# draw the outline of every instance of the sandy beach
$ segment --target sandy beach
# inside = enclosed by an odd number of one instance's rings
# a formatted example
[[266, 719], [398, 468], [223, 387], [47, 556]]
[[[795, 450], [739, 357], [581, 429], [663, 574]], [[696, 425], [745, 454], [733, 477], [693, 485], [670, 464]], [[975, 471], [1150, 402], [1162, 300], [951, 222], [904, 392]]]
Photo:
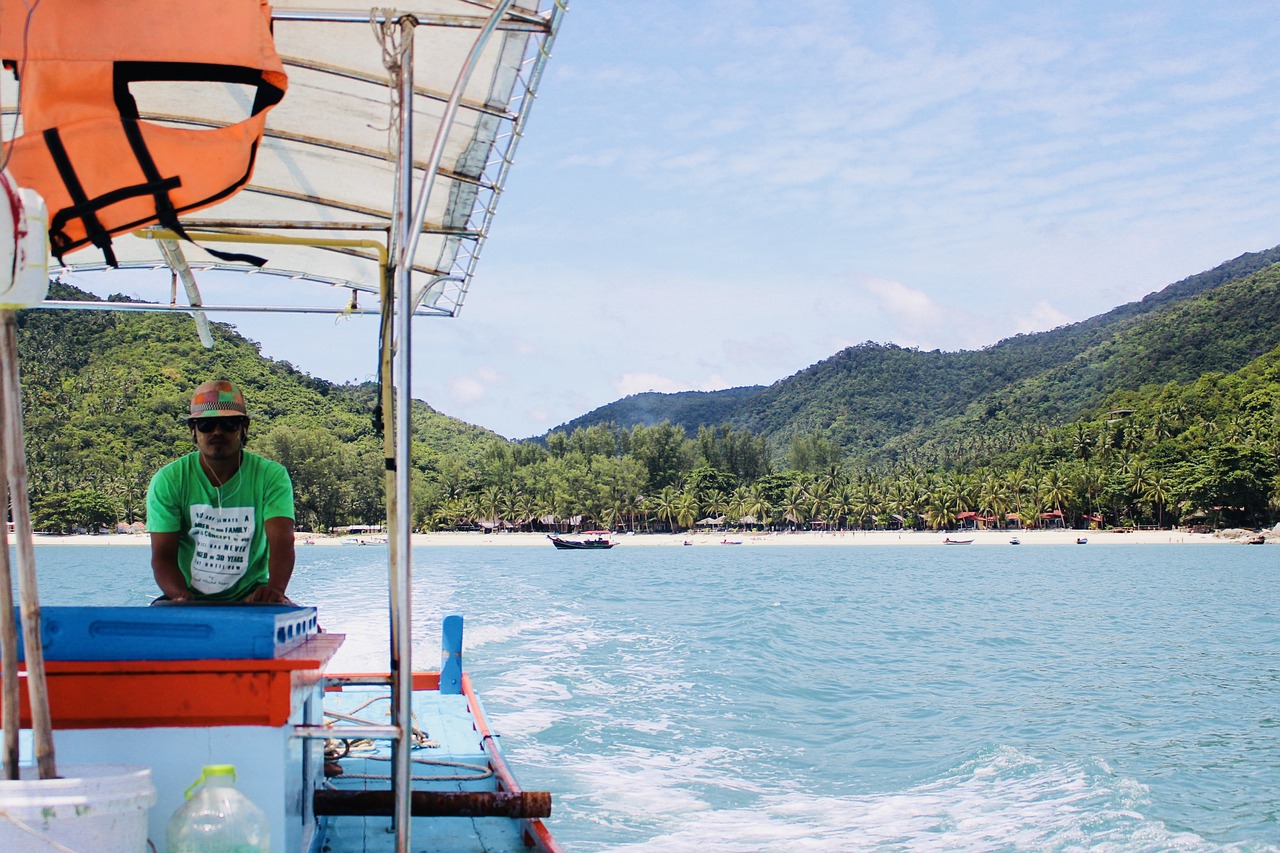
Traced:
[[[718, 547], [730, 542], [745, 547], [863, 546], [947, 546], [947, 540], [972, 540], [972, 546], [1009, 546], [1015, 536], [1021, 546], [1074, 545], [1082, 538], [1091, 546], [1175, 544], [1240, 545], [1255, 532], [1233, 530], [1214, 534], [1192, 533], [1180, 530], [1112, 531], [1034, 530], [1030, 531], [975, 531], [949, 532], [915, 531], [804, 532], [800, 533], [742, 533], [618, 534], [613, 537], [621, 547], [684, 547], [687, 541], [695, 547]], [[550, 547], [545, 533], [517, 533], [442, 532], [412, 535], [414, 546], [519, 547]], [[38, 534], [34, 538], [35, 545], [143, 546], [150, 544], [146, 534], [74, 535], [59, 536]], [[297, 540], [299, 547], [355, 546], [352, 540], [361, 540], [374, 547], [386, 536], [330, 536], [298, 533]], [[1280, 543], [1280, 532], [1267, 531], [1268, 544]]]

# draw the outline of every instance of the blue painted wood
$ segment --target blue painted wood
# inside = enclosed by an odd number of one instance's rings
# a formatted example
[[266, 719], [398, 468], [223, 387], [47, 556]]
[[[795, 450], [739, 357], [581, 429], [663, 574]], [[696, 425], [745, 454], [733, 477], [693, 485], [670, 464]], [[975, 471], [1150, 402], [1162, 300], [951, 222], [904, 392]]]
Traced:
[[449, 695], [461, 694], [463, 627], [463, 617], [459, 614], [450, 614], [444, 618], [442, 630], [442, 656], [439, 693]]
[[[427, 745], [412, 751], [414, 789], [438, 791], [497, 791], [497, 778], [489, 772], [489, 758], [476, 727], [472, 708], [464, 695], [441, 696], [435, 691], [414, 691], [413, 714], [414, 725], [430, 737]], [[520, 821], [502, 818], [414, 817], [411, 830], [412, 852], [445, 851], [452, 853], [528, 853]], [[322, 849], [337, 853], [395, 853], [390, 817], [329, 816]], [[337, 760], [344, 772], [327, 781], [337, 790], [386, 790], [390, 784], [390, 752], [387, 742], [377, 741], [371, 753], [362, 753], [358, 745], [347, 755]], [[343, 691], [324, 694], [325, 710], [381, 724], [386, 722], [391, 700], [386, 687], [346, 687]]]
[[[74, 606], [41, 607], [41, 639], [47, 661], [197, 660], [220, 659], [274, 659], [297, 647], [318, 631], [317, 608], [279, 605], [182, 604], [162, 606], [114, 607]], [[21, 634], [18, 645], [18, 659], [23, 659], [24, 651]]]

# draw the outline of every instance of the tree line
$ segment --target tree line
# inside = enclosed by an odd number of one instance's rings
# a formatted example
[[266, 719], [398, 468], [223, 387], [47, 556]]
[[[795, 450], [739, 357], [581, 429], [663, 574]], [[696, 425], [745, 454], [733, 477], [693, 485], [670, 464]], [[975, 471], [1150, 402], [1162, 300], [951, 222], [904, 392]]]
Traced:
[[422, 526], [433, 529], [495, 526], [534, 531], [568, 524], [653, 531], [688, 531], [709, 520], [735, 528], [855, 530], [892, 527], [944, 530], [960, 526], [1170, 527], [1178, 525], [1262, 527], [1280, 518], [1280, 378], [1280, 349], [1237, 375], [1208, 374], [1191, 384], [1114, 395], [1098, 415], [1055, 428], [1026, 426], [1020, 440], [1008, 437], [1013, 449], [983, 457], [957, 451], [961, 464], [937, 468], [909, 459], [876, 468], [858, 467], [818, 433], [795, 437], [782, 464], [773, 462], [762, 438], [727, 426], [702, 429], [692, 440], [670, 424], [626, 429], [600, 425], [550, 435], [546, 445], [496, 445], [472, 475], [437, 484], [415, 508]]
[[[511, 442], [415, 403], [412, 416], [413, 518], [418, 529], [563, 529], [574, 526], [679, 532], [722, 517], [726, 526], [778, 529], [952, 528], [960, 524], [1100, 526], [1261, 526], [1275, 523], [1280, 503], [1279, 348], [1235, 371], [1109, 394], [1086, 414], [1064, 423], [1034, 415], [1034, 400], [1019, 401], [1019, 417], [1009, 417], [996, 401], [911, 442], [894, 442], [876, 455], [854, 454], [841, 438], [847, 425], [817, 420], [793, 430], [785, 447], [748, 428], [726, 424], [690, 432], [678, 425], [620, 426], [606, 423], [553, 432], [540, 441]], [[374, 415], [375, 385], [333, 385], [261, 356], [256, 346], [222, 324], [214, 324], [215, 350], [201, 349], [185, 317], [25, 310], [18, 317], [33, 515], [39, 529], [57, 530], [144, 521], [146, 484], [159, 466], [193, 449], [183, 420], [192, 388], [208, 377], [231, 377], [245, 388], [253, 419], [250, 449], [282, 462], [293, 476], [300, 528], [318, 531], [384, 520], [382, 443]]]

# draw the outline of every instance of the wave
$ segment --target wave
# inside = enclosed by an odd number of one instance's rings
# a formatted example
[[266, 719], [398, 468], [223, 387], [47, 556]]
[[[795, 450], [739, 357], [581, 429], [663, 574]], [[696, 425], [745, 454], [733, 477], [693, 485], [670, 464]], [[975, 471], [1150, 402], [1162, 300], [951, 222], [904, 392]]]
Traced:
[[[853, 796], [819, 796], [797, 792], [761, 795], [757, 803], [726, 809], [715, 808], [706, 800], [689, 801], [690, 772], [675, 773], [671, 783], [681, 794], [672, 800], [652, 788], [652, 782], [669, 774], [672, 768], [651, 767], [638, 791], [616, 779], [609, 796], [637, 800], [631, 805], [645, 807], [661, 803], [669, 824], [641, 841], [596, 849], [636, 851], [808, 851], [894, 850], [911, 851], [1137, 851], [1277, 850], [1273, 847], [1219, 846], [1192, 833], [1179, 831], [1144, 813], [1150, 804], [1145, 785], [1116, 775], [1104, 762], [1095, 760], [1054, 762], [1041, 760], [1007, 745], [984, 750], [933, 780], [902, 791]], [[626, 806], [617, 812], [618, 819], [635, 825], [636, 811]], [[593, 784], [601, 784], [599, 768], [593, 769]]]

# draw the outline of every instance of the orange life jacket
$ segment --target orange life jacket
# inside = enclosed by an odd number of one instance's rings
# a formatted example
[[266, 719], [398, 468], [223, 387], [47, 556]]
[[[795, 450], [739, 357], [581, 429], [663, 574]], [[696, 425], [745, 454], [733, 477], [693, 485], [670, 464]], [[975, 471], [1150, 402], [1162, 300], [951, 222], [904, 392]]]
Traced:
[[[49, 209], [51, 250], [58, 257], [89, 244], [100, 247], [108, 264], [115, 265], [110, 236], [157, 223], [183, 234], [176, 215], [211, 205], [233, 194], [249, 180], [268, 110], [282, 98], [288, 83], [271, 37], [269, 4], [262, 0], [29, 0], [33, 14], [21, 0], [0, 0], [0, 57], [19, 77], [23, 135], [14, 140], [8, 168], [20, 185], [39, 191]], [[249, 117], [223, 127], [192, 128], [141, 120], [130, 84], [147, 81], [203, 81], [240, 84], [257, 89]], [[217, 256], [248, 260], [246, 256], [212, 252]]]

